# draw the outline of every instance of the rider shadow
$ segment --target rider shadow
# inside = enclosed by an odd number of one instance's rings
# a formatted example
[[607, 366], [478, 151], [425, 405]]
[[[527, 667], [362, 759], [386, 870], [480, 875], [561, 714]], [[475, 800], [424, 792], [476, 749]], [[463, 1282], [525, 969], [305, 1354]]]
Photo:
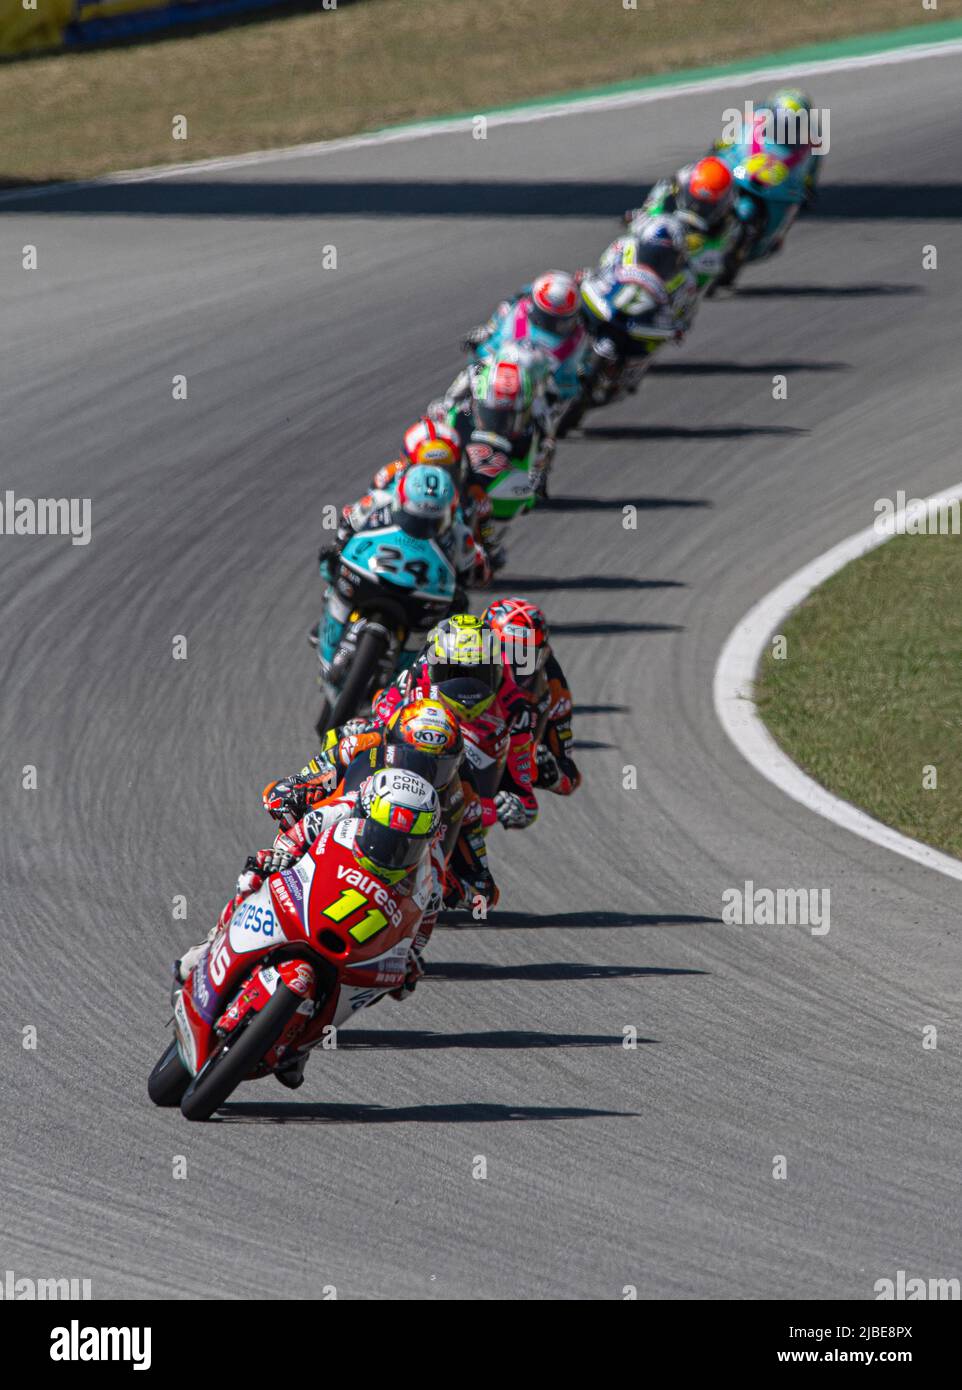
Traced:
[[[613, 510], [622, 511], [629, 506], [639, 510], [651, 510], [701, 508], [709, 508], [714, 504], [707, 499], [695, 498], [680, 498], [647, 496], [610, 498], [552, 495], [548, 500], [547, 507], [554, 512], [604, 511]], [[597, 430], [593, 433], [604, 433]]]
[[472, 1103], [400, 1106], [390, 1107], [352, 1103], [266, 1102], [232, 1102], [222, 1106], [215, 1118], [218, 1122], [296, 1123], [325, 1121], [334, 1124], [458, 1123], [485, 1124], [524, 1121], [549, 1121], [606, 1118], [639, 1118], [638, 1113], [583, 1107], [555, 1106], [516, 1106], [492, 1103]]
[[603, 980], [646, 977], [701, 976], [709, 973], [702, 970], [686, 968], [598, 965], [568, 962], [497, 965], [485, 962], [440, 962], [427, 965], [426, 975], [429, 979], [442, 982], [501, 982], [505, 981], [550, 982], [585, 980]]
[[630, 590], [635, 591], [687, 587], [682, 581], [653, 579], [640, 579], [627, 576], [593, 575], [559, 577], [514, 575], [508, 576], [500, 575], [498, 579], [499, 587], [546, 592], [574, 589], [603, 590]]
[[747, 363], [736, 361], [715, 360], [669, 363], [653, 363], [648, 372], [654, 375], [705, 376], [751, 375], [770, 376], [777, 373], [826, 373], [852, 370], [852, 364], [843, 362], [786, 359], [781, 361]]
[[684, 631], [683, 627], [677, 624], [649, 622], [635, 622], [612, 620], [588, 622], [559, 622], [551, 624], [551, 636], [584, 636], [613, 635], [631, 633], [675, 633]]
[[829, 181], [820, 190], [812, 215], [815, 222], [829, 217], [848, 220], [919, 220], [927, 222], [934, 220], [958, 221], [962, 216], [962, 185], [955, 179], [951, 182], [903, 183], [881, 181], [874, 183], [849, 183]]
[[[718, 925], [722, 919], [697, 915], [656, 913], [644, 914], [605, 910], [537, 913], [533, 912], [496, 910], [485, 920], [485, 930], [496, 929], [592, 928], [603, 929], [629, 927], [701, 926]], [[446, 911], [439, 915], [439, 925], [462, 925], [462, 919], [457, 913]], [[463, 919], [463, 925], [475, 925], [473, 919]]]
[[923, 294], [923, 287], [911, 284], [895, 284], [880, 282], [837, 286], [804, 284], [787, 284], [738, 286], [734, 299], [751, 298], [792, 298], [796, 297], [833, 299], [910, 296]]
[[[508, 1030], [470, 1033], [438, 1033], [426, 1031], [351, 1030], [338, 1034], [338, 1051], [371, 1050], [525, 1050], [579, 1047], [623, 1047], [624, 1039], [622, 1033], [614, 1036]], [[638, 1043], [655, 1044], [657, 1040], [650, 1038], [637, 1038]]]
[[782, 425], [758, 426], [736, 425], [706, 426], [698, 427], [646, 425], [624, 425], [620, 426], [595, 426], [584, 430], [585, 438], [617, 440], [643, 439], [734, 439], [761, 436], [798, 436], [810, 433], [807, 428]]

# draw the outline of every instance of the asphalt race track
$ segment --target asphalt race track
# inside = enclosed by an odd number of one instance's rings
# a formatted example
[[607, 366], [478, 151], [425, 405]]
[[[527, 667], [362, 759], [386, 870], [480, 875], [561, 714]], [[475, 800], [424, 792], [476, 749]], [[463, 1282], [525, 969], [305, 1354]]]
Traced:
[[[248, 850], [270, 838], [259, 789], [312, 752], [314, 659], [303, 637], [321, 602], [314, 564], [323, 505], [351, 499], [458, 365], [458, 335], [536, 271], [593, 260], [639, 188], [699, 150], [746, 88], [640, 107], [419, 140], [15, 202], [2, 208], [4, 486], [20, 496], [90, 497], [93, 542], [0, 535], [3, 1011], [0, 1269], [93, 1279], [94, 1297], [343, 1297], [619, 1299], [630, 1284], [642, 1298], [872, 1298], [879, 1277], [959, 1275], [959, 886], [841, 831], [793, 803], [744, 764], [715, 721], [710, 680], [723, 639], [751, 604], [801, 564], [871, 521], [876, 497], [925, 494], [959, 480], [959, 289], [959, 56], [831, 74], [807, 85], [833, 118], [822, 204], [735, 299], [706, 303], [691, 339], [626, 403], [589, 419], [586, 434], [559, 449], [552, 508], [518, 523], [504, 585], [545, 603], [576, 696], [585, 785], [573, 802], [549, 798], [533, 831], [492, 834], [503, 907], [487, 925], [439, 929], [427, 982], [402, 1006], [386, 1000], [312, 1063], [296, 1097], [269, 1079], [243, 1088], [213, 1123], [195, 1126], [148, 1103], [145, 1076], [165, 1045], [169, 961], [208, 930]], [[831, 930], [721, 924], [722, 891], [744, 884], [830, 888]], [[789, 400], [772, 400], [774, 373], [788, 374]], [[21, 269], [23, 245], [38, 246], [38, 270]], [[173, 895], [187, 895], [188, 921], [172, 920]], [[922, 270], [922, 246], [933, 242], [940, 269]], [[188, 377], [188, 400], [172, 400], [171, 379]], [[37, 766], [38, 789], [22, 790], [23, 766]], [[939, 1027], [937, 1051], [921, 1046], [926, 1024]], [[337, 246], [337, 270], [322, 269], [323, 246]], [[175, 636], [187, 636], [187, 660], [171, 659]]]

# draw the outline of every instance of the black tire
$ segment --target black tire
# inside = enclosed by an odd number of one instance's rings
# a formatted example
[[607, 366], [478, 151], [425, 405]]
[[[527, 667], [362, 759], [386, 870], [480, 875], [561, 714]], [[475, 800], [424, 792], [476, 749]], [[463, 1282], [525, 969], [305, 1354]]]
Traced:
[[384, 630], [369, 627], [362, 633], [348, 673], [331, 710], [328, 727], [336, 728], [357, 714], [372, 690], [377, 670], [387, 651], [388, 639]]
[[180, 1102], [181, 1112], [189, 1121], [206, 1121], [226, 1101], [236, 1088], [256, 1067], [280, 1036], [303, 999], [282, 983], [278, 983], [275, 993], [270, 1000], [205, 1066], [189, 1084]]
[[325, 697], [322, 702], [319, 714], [315, 724], [315, 732], [322, 741], [324, 736], [328, 729], [332, 727], [332, 722], [330, 717], [332, 707], [330, 701]]
[[152, 1070], [148, 1079], [147, 1088], [149, 1097], [156, 1106], [171, 1107], [178, 1105], [191, 1080], [190, 1074], [181, 1059], [177, 1047], [176, 1042], [172, 1041]]

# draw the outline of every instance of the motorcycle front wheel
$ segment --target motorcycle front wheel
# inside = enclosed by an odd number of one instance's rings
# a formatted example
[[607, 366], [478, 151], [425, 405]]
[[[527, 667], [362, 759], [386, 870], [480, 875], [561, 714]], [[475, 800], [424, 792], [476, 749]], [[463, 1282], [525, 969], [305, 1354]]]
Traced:
[[279, 982], [274, 994], [264, 1007], [250, 1018], [208, 1061], [186, 1089], [180, 1103], [181, 1112], [189, 1121], [206, 1121], [226, 1101], [240, 1083], [254, 1070], [281, 1035], [304, 998]]
[[378, 669], [387, 652], [389, 639], [384, 631], [370, 626], [361, 634], [351, 666], [332, 706], [325, 699], [316, 728], [319, 736], [331, 728], [336, 728], [355, 715], [371, 692]]

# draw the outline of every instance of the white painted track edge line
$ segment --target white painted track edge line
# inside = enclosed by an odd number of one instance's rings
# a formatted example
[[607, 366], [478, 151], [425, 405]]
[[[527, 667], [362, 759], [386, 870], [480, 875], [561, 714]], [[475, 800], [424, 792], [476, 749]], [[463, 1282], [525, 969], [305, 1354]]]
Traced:
[[[481, 112], [490, 125], [522, 124], [572, 115], [642, 105], [666, 99], [718, 90], [744, 83], [775, 79], [787, 73], [803, 76], [940, 57], [962, 52], [962, 39], [926, 44], [897, 46], [877, 53], [815, 60], [799, 63], [784, 62], [691, 81], [666, 79], [665, 84], [631, 91], [580, 97], [577, 93], [562, 99], [524, 107]], [[115, 185], [158, 181], [197, 172], [210, 172], [326, 155], [366, 146], [426, 138], [472, 128], [476, 115], [461, 115], [316, 142], [116, 172], [81, 181], [65, 181], [0, 191], [0, 205]]]
[[[857, 807], [830, 792], [801, 770], [773, 738], [760, 716], [753, 697], [754, 680], [769, 638], [779, 631], [785, 620], [811, 593], [850, 562], [870, 552], [890, 538], [888, 531], [879, 532], [874, 524], [844, 540], [800, 569], [754, 605], [731, 632], [720, 653], [713, 678], [713, 700], [717, 717], [734, 746], [756, 771], [794, 800], [820, 816], [884, 848], [956, 880], [962, 880], [962, 862], [877, 821]], [[962, 499], [962, 483], [934, 494], [925, 501]], [[898, 528], [909, 507], [897, 512], [893, 525]]]

